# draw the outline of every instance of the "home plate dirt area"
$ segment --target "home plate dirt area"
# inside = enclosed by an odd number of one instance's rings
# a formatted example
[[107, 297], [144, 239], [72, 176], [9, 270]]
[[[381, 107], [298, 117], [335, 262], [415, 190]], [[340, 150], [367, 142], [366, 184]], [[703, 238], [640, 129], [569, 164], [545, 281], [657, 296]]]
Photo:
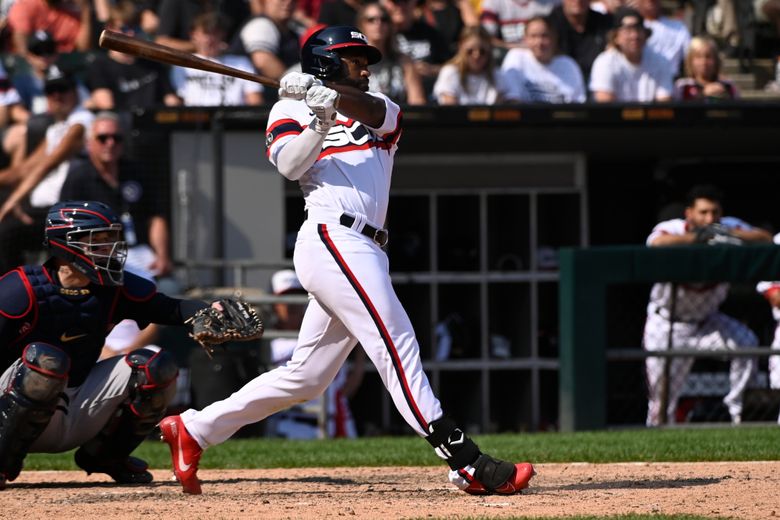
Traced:
[[530, 488], [519, 495], [478, 497], [466, 495], [446, 481], [446, 467], [328, 468], [253, 470], [200, 470], [204, 494], [197, 496], [184, 495], [168, 470], [154, 470], [155, 483], [145, 486], [117, 486], [106, 477], [79, 472], [25, 471], [1, 493], [0, 518], [71, 519], [174, 519], [179, 520], [253, 518], [283, 519], [362, 518], [491, 518], [537, 516], [554, 518], [583, 514], [604, 516], [631, 513], [654, 514], [688, 513], [715, 518], [780, 519], [780, 461], [763, 462], [570, 464], [539, 464]]

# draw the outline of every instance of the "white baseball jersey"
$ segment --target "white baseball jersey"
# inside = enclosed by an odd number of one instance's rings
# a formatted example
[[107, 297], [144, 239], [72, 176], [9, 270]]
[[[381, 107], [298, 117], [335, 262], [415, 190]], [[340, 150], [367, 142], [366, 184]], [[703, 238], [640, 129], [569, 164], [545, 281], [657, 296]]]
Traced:
[[[642, 344], [647, 351], [658, 351], [677, 348], [688, 348], [704, 350], [728, 350], [757, 346], [758, 340], [754, 333], [742, 323], [718, 311], [720, 305], [728, 295], [729, 285], [725, 283], [705, 283], [685, 284], [655, 283], [651, 290]], [[732, 359], [729, 373], [730, 391], [723, 399], [734, 422], [739, 422], [742, 412], [744, 392], [755, 368], [755, 359], [739, 357]], [[663, 389], [664, 358], [648, 357], [645, 362], [649, 392], [647, 426], [658, 426], [660, 419]], [[682, 393], [687, 375], [693, 364], [693, 359], [688, 357], [678, 357], [671, 360], [669, 372], [667, 411], [668, 420], [673, 423], [678, 401]], [[647, 238], [647, 246], [662, 234], [683, 235], [691, 230], [684, 219], [673, 219], [658, 223]], [[723, 217], [719, 223], [729, 229], [752, 229], [750, 225], [735, 217]], [[672, 287], [677, 287], [673, 298]], [[673, 313], [673, 320], [670, 328], [670, 317]]]
[[[245, 105], [245, 94], [259, 92], [263, 89], [260, 84], [222, 74], [182, 67], [172, 67], [171, 72], [171, 82], [178, 96], [182, 98], [186, 106], [236, 106]], [[243, 71], [253, 73], [254, 69], [248, 58], [244, 56], [232, 55], [226, 55], [214, 58], [199, 56]]]
[[508, 83], [515, 86], [518, 91], [517, 98], [522, 101], [550, 103], [581, 103], [586, 101], [587, 96], [582, 73], [578, 65], [571, 57], [563, 55], [555, 56], [551, 62], [547, 64], [541, 63], [535, 58], [530, 50], [523, 48], [515, 48], [509, 50], [502, 64], [502, 69], [508, 77]]
[[615, 95], [616, 101], [633, 102], [652, 102], [658, 98], [672, 95], [674, 71], [672, 64], [665, 58], [648, 47], [645, 47], [640, 65], [634, 65], [627, 60], [624, 54], [615, 48], [610, 48], [598, 55], [592, 66], [589, 89], [593, 92], [598, 91], [609, 92]]
[[[386, 217], [394, 155], [401, 132], [401, 114], [398, 106], [383, 94], [370, 94], [385, 102], [385, 119], [378, 128], [372, 128], [338, 114], [335, 125], [330, 129], [312, 166], [299, 180], [306, 202], [307, 216], [298, 233], [293, 258], [297, 277], [311, 296], [300, 329], [297, 345], [288, 362], [250, 382], [227, 399], [212, 404], [200, 411], [188, 410], [181, 415], [182, 421], [202, 448], [223, 442], [243, 426], [322, 394], [335, 378], [352, 350], [359, 342], [376, 369], [402, 417], [421, 436], [429, 435], [429, 424], [444, 415], [423, 369], [413, 327], [392, 286], [387, 255], [375, 241], [362, 233], [365, 225], [381, 226]], [[266, 140], [269, 158], [275, 165], [283, 147], [310, 125], [314, 118], [304, 101], [282, 99], [274, 105], [269, 116]], [[344, 212], [354, 219], [350, 227], [340, 222]]]
[[[780, 391], [780, 356], [770, 356], [768, 364], [770, 383], [770, 388]], [[773, 316], [777, 323], [772, 343], [772, 349], [776, 350], [780, 350], [780, 308], [772, 306], [772, 312]], [[780, 291], [780, 281], [763, 281], [758, 283], [757, 287], [757, 291], [762, 294], [768, 291]], [[780, 244], [780, 232], [773, 237], [774, 244]], [[778, 417], [778, 423], [780, 423], [780, 414]]]
[[[336, 123], [327, 135], [318, 159], [310, 170], [299, 179], [299, 184], [304, 194], [306, 211], [334, 210], [340, 213], [345, 212], [355, 215], [363, 215], [376, 227], [383, 227], [387, 211], [394, 155], [397, 148], [396, 143], [400, 136], [400, 108], [383, 94], [371, 93], [376, 97], [383, 99], [387, 108], [384, 122], [378, 129], [371, 129], [338, 113]], [[267, 131], [267, 153], [270, 161], [275, 165], [278, 154], [285, 143], [300, 133], [311, 123], [314, 116], [304, 102], [282, 99], [274, 105], [269, 116]]]
[[547, 16], [553, 8], [560, 3], [560, 0], [483, 0], [481, 6], [481, 13], [480, 24], [493, 36], [500, 37], [504, 42], [511, 43], [521, 42], [524, 37], [525, 25], [528, 20], [536, 16]]

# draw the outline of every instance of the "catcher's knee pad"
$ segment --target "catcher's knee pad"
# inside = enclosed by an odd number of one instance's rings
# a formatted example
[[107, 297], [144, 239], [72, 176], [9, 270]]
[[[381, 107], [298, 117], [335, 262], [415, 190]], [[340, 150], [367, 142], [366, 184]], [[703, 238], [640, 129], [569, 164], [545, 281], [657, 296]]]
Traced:
[[71, 359], [62, 350], [44, 343], [31, 343], [25, 347], [19, 364], [9, 386], [0, 398], [0, 473], [4, 474], [9, 481], [17, 477], [23, 461], [33, 441], [39, 437], [48, 424], [56, 408], [60, 393], [65, 389]]
[[477, 445], [459, 428], [453, 420], [447, 417], [443, 417], [435, 421], [433, 421], [428, 425], [429, 435], [425, 438], [434, 448], [437, 455], [441, 458], [445, 460], [452, 470], [457, 470], [475, 462], [480, 455], [480, 451]]
[[126, 363], [130, 366], [132, 371], [129, 383], [130, 387], [130, 397], [127, 406], [132, 414], [136, 417], [137, 433], [142, 434], [148, 434], [163, 416], [168, 405], [174, 397], [176, 390], [175, 384], [178, 374], [178, 367], [172, 355], [167, 352], [155, 347], [147, 347], [129, 353], [125, 358]]

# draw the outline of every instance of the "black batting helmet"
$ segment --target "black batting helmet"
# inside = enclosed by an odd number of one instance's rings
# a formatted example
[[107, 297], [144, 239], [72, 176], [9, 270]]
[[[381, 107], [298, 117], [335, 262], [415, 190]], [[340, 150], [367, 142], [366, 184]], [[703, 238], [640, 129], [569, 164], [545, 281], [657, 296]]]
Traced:
[[365, 52], [369, 64], [375, 64], [381, 60], [382, 55], [379, 49], [368, 44], [366, 36], [356, 28], [351, 26], [330, 26], [315, 32], [306, 40], [301, 49], [301, 62], [302, 72], [310, 74], [322, 80], [337, 80], [343, 78], [345, 73], [342, 66], [340, 57], [336, 51], [347, 48], [359, 48]]
[[127, 252], [127, 246], [122, 234], [123, 228], [119, 218], [109, 206], [100, 202], [92, 201], [65, 201], [56, 204], [49, 209], [46, 222], [44, 244], [52, 255], [68, 262], [95, 283], [102, 285], [123, 285], [123, 270]]

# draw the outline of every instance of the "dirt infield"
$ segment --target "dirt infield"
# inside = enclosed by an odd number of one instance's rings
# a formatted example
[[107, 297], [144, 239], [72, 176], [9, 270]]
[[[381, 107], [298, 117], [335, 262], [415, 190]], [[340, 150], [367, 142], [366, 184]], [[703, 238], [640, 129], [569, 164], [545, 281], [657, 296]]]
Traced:
[[353, 518], [435, 518], [531, 516], [559, 517], [577, 514], [613, 515], [623, 513], [684, 513], [755, 520], [780, 518], [780, 462], [749, 462], [745, 463], [724, 463], [540, 464], [530, 489], [517, 496], [472, 497], [458, 491], [447, 482], [444, 468], [364, 468], [257, 470], [205, 470], [201, 472], [204, 494], [199, 496], [183, 496], [177, 483], [169, 481], [169, 471], [155, 471], [155, 484], [141, 487], [120, 487], [110, 483], [108, 478], [76, 472], [25, 472], [3, 492], [0, 518], [89, 519], [153, 519], [174, 518], [178, 520], [253, 518], [288, 519], [348, 517]]

